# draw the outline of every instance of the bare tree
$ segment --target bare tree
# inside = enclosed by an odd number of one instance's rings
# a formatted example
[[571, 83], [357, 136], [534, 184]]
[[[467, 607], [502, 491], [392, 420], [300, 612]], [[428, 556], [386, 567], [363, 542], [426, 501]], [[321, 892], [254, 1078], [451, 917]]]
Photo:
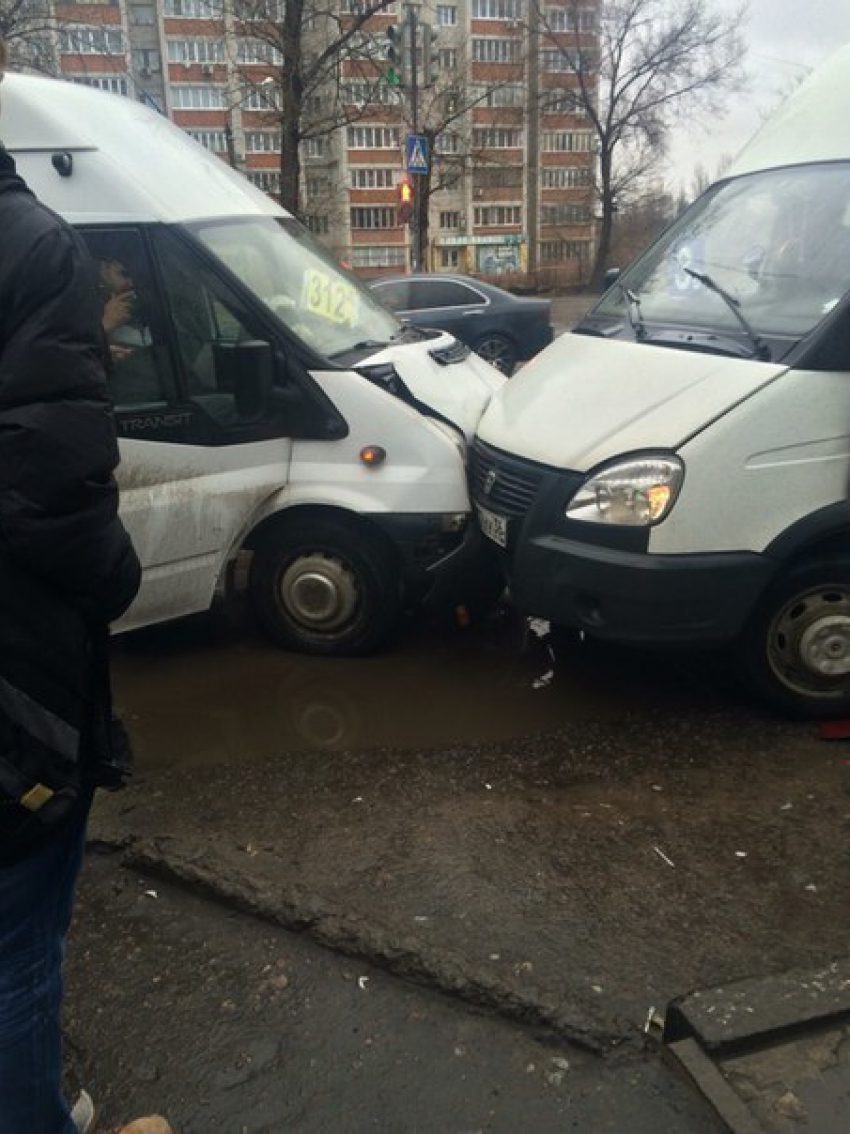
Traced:
[[588, 26], [587, 0], [568, 0], [562, 9], [551, 8], [542, 0], [536, 0], [545, 81], [540, 97], [552, 97], [554, 91], [573, 97], [576, 112], [587, 120], [593, 134], [598, 158], [599, 240], [590, 284], [597, 287], [602, 283], [611, 248], [614, 217], [619, 204], [656, 170], [672, 125], [687, 116], [689, 123], [720, 113], [725, 96], [744, 87], [743, 64], [745, 49], [739, 32], [745, 8], [731, 15], [721, 13], [711, 0], [600, 0], [596, 30]]
[[[345, 4], [335, 4], [330, 0], [236, 0], [235, 13], [237, 32], [244, 38], [267, 45], [275, 61], [275, 90], [267, 99], [269, 120], [279, 124], [281, 135], [281, 202], [286, 208], [298, 213], [301, 176], [301, 142], [329, 135], [358, 115], [341, 95], [344, 75], [370, 85], [376, 97], [386, 82], [383, 72], [386, 68], [379, 38], [365, 27], [373, 17], [384, 12], [393, 0], [350, 0]], [[246, 83], [252, 81], [245, 72]]]
[[51, 33], [56, 29], [56, 22], [53, 16], [50, 0], [0, 0], [0, 33], [7, 42], [12, 66], [55, 73], [57, 66]]

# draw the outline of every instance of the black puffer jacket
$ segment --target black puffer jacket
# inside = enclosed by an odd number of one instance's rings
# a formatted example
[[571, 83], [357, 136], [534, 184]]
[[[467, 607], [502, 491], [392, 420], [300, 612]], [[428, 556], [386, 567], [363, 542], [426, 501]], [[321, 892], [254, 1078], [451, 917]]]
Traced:
[[[0, 146], [0, 756], [14, 746], [23, 728], [68, 748], [100, 694], [91, 666], [92, 644], [127, 607], [139, 589], [139, 562], [117, 513], [117, 488], [112, 474], [119, 456], [104, 371], [103, 336], [94, 267], [79, 237], [60, 218], [39, 203], [17, 175], [11, 158]], [[0, 843], [5, 815], [0, 811]]]

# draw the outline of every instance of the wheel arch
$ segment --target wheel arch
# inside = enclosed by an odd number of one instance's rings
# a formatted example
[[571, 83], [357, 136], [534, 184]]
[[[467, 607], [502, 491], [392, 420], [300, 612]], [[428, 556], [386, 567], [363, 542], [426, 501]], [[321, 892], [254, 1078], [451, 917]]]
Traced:
[[782, 572], [795, 567], [806, 561], [822, 559], [835, 555], [846, 555], [850, 544], [850, 500], [835, 503], [816, 510], [796, 522], [774, 539], [765, 550], [765, 557], [776, 564], [774, 579]]
[[265, 543], [272, 540], [288, 527], [296, 523], [307, 523], [316, 521], [331, 522], [374, 541], [396, 560], [401, 561], [398, 549], [384, 530], [368, 516], [335, 506], [311, 503], [293, 505], [265, 516], [251, 529], [241, 543], [241, 550], [255, 551]]

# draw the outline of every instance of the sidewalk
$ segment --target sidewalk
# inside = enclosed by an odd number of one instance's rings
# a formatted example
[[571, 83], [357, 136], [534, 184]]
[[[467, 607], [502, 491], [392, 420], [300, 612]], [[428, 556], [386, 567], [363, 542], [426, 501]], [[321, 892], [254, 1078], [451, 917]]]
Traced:
[[116, 857], [94, 853], [86, 863], [69, 951], [66, 1026], [74, 1089], [83, 1084], [94, 1096], [100, 1117], [96, 1134], [111, 1134], [123, 1118], [154, 1111], [166, 1114], [178, 1134], [513, 1134], [559, 1134], [568, 1129], [590, 1134], [719, 1134], [723, 1128], [697, 1093], [656, 1055], [641, 1052], [606, 1060], [533, 1028], [514, 1023], [393, 976], [375, 966], [322, 948], [310, 939], [158, 879], [121, 868]]

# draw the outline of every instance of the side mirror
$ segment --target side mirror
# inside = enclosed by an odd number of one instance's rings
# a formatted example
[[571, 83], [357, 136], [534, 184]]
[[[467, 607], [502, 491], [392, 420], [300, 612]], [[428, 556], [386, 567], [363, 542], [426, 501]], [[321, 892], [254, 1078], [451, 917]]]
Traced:
[[616, 283], [621, 274], [621, 269], [617, 267], [606, 269], [603, 278], [603, 290], [606, 291]]
[[217, 388], [232, 395], [237, 416], [240, 422], [250, 423], [260, 419], [269, 411], [274, 374], [274, 359], [272, 345], [267, 342], [258, 340], [233, 343], [219, 343], [214, 345], [215, 372]]

